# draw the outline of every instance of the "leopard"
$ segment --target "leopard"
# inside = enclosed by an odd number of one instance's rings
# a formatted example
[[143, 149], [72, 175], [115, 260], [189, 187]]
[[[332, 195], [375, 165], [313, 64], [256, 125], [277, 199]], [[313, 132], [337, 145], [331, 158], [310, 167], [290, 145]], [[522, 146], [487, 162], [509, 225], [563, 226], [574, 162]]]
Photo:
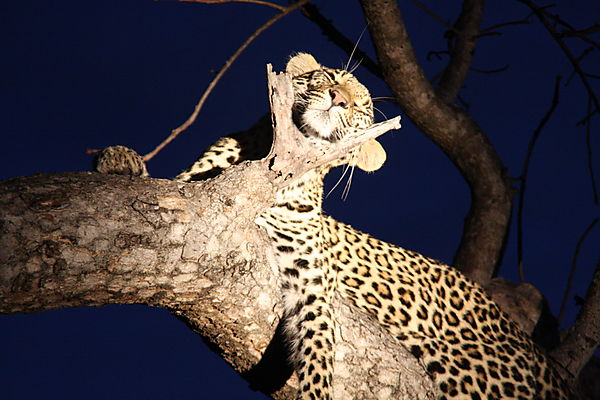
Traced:
[[[568, 389], [543, 351], [498, 306], [479, 284], [469, 279], [454, 267], [412, 251], [377, 239], [323, 213], [324, 178], [332, 168], [342, 165], [370, 172], [380, 169], [386, 158], [385, 150], [377, 141], [373, 140], [337, 160], [309, 171], [294, 183], [278, 191], [273, 205], [258, 217], [255, 222], [268, 233], [280, 274], [283, 308], [283, 329], [291, 361], [299, 381], [298, 399], [333, 400], [334, 342], [335, 316], [331, 302], [336, 293], [360, 310], [372, 316], [421, 363], [437, 390], [435, 397], [440, 400], [457, 399], [569, 399]], [[373, 124], [373, 103], [368, 89], [348, 70], [323, 67], [309, 53], [297, 53], [287, 62], [286, 73], [291, 76], [294, 91], [293, 120], [302, 134], [315, 140], [333, 142]], [[268, 154], [272, 140], [269, 121], [264, 118], [251, 129], [220, 139], [206, 150], [191, 166], [175, 177], [177, 181], [186, 182], [208, 179], [223, 170], [247, 160], [262, 158]]]

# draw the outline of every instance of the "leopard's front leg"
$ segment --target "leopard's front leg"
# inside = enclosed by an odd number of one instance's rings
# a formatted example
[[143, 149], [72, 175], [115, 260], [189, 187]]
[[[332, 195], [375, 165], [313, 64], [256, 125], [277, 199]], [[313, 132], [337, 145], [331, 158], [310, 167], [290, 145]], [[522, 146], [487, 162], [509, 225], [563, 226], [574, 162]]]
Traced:
[[300, 388], [297, 398], [302, 400], [315, 399], [331, 400], [334, 350], [334, 321], [331, 305], [333, 293], [334, 277], [329, 261], [324, 257], [323, 240], [322, 217], [318, 209], [311, 210], [298, 204], [282, 202], [266, 211], [257, 219], [257, 223], [266, 229], [270, 238], [280, 272], [284, 309], [284, 331], [290, 352], [290, 358], [299, 378]]
[[284, 323], [286, 337], [290, 347], [290, 354], [293, 364], [298, 375], [300, 388], [297, 399], [332, 399], [332, 385], [334, 346], [334, 320], [331, 305], [331, 289], [327, 284], [327, 278], [322, 269], [323, 265], [323, 259], [315, 259], [311, 260], [307, 257], [298, 259], [296, 265], [303, 265], [302, 270], [283, 278], [283, 297], [286, 304], [286, 311]]

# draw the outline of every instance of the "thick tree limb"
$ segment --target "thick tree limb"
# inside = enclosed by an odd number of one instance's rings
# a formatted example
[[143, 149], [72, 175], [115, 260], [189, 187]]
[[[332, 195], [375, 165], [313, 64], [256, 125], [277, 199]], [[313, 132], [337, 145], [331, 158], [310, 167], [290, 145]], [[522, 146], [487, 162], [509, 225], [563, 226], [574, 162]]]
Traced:
[[446, 102], [450, 102], [457, 96], [463, 85], [470, 68], [475, 47], [479, 32], [479, 28], [483, 12], [483, 0], [464, 0], [461, 13], [455, 25], [455, 30], [451, 31], [454, 36], [455, 34], [453, 45], [449, 47], [450, 54], [451, 58], [442, 75], [439, 86], [436, 88], [436, 92], [440, 99]]
[[[320, 161], [313, 160], [309, 166], [303, 165], [324, 150], [318, 149], [302, 158], [303, 147], [282, 147], [280, 141], [299, 140], [289, 117], [290, 84], [287, 78], [270, 74], [270, 88], [276, 131], [274, 148], [267, 160], [247, 163], [229, 169], [212, 180], [189, 184], [164, 180], [85, 173], [38, 175], [0, 182], [0, 313], [37, 312], [52, 308], [117, 303], [138, 303], [165, 307], [185, 319], [193, 330], [206, 338], [227, 362], [248, 377], [252, 384], [279, 399], [294, 399], [293, 379], [285, 385], [290, 373], [277, 350], [277, 340], [272, 341], [280, 314], [278, 271], [268, 261], [268, 239], [254, 223], [254, 218], [272, 202], [275, 190]], [[430, 399], [433, 393], [431, 382], [421, 365], [370, 317], [337, 299], [334, 305], [338, 321], [335, 381], [334, 388], [337, 398]], [[328, 149], [332, 158], [342, 147]]]
[[361, 0], [362, 6], [385, 78], [400, 105], [415, 124], [446, 153], [459, 169], [470, 186], [472, 202], [465, 224], [461, 242], [453, 263], [471, 278], [485, 285], [492, 275], [500, 256], [511, 213], [512, 191], [509, 178], [497, 154], [480, 128], [466, 113], [436, 94], [418, 63], [396, 2], [381, 0]]
[[564, 368], [563, 374], [567, 379], [573, 383], [574, 378], [577, 378], [583, 368], [588, 362], [600, 345], [600, 261], [599, 259], [592, 280], [586, 294], [586, 298], [574, 325], [568, 331], [560, 346], [550, 353], [551, 357], [561, 366]]

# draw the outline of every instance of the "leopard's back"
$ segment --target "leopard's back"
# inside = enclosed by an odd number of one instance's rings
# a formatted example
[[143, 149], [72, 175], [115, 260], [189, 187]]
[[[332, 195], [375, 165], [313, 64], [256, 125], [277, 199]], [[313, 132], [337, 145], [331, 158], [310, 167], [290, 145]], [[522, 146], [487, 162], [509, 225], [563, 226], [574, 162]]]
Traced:
[[249, 129], [219, 139], [211, 145], [200, 155], [196, 161], [174, 178], [176, 180], [185, 182], [200, 181], [212, 178], [216, 176], [226, 169], [247, 160], [256, 160], [264, 158], [268, 153], [271, 147], [273, 136], [270, 115], [265, 115]]
[[454, 268], [419, 254], [379, 240], [329, 217], [324, 217], [328, 256], [337, 272], [337, 290], [347, 299], [358, 307], [371, 314], [416, 357], [422, 360], [426, 370], [440, 389], [439, 398], [482, 399], [520, 398], [525, 399], [567, 399], [566, 389], [543, 353], [533, 342], [497, 305], [478, 284], [470, 280]]

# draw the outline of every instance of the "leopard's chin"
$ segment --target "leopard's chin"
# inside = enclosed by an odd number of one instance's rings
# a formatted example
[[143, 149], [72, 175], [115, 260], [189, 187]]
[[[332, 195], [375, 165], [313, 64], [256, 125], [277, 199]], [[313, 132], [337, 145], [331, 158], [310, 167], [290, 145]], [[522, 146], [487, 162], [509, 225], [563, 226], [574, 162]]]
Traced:
[[338, 119], [334, 113], [330, 110], [323, 110], [313, 109], [311, 110], [306, 110], [302, 119], [305, 134], [329, 141], [334, 141], [338, 139], [336, 132], [338, 131]]

